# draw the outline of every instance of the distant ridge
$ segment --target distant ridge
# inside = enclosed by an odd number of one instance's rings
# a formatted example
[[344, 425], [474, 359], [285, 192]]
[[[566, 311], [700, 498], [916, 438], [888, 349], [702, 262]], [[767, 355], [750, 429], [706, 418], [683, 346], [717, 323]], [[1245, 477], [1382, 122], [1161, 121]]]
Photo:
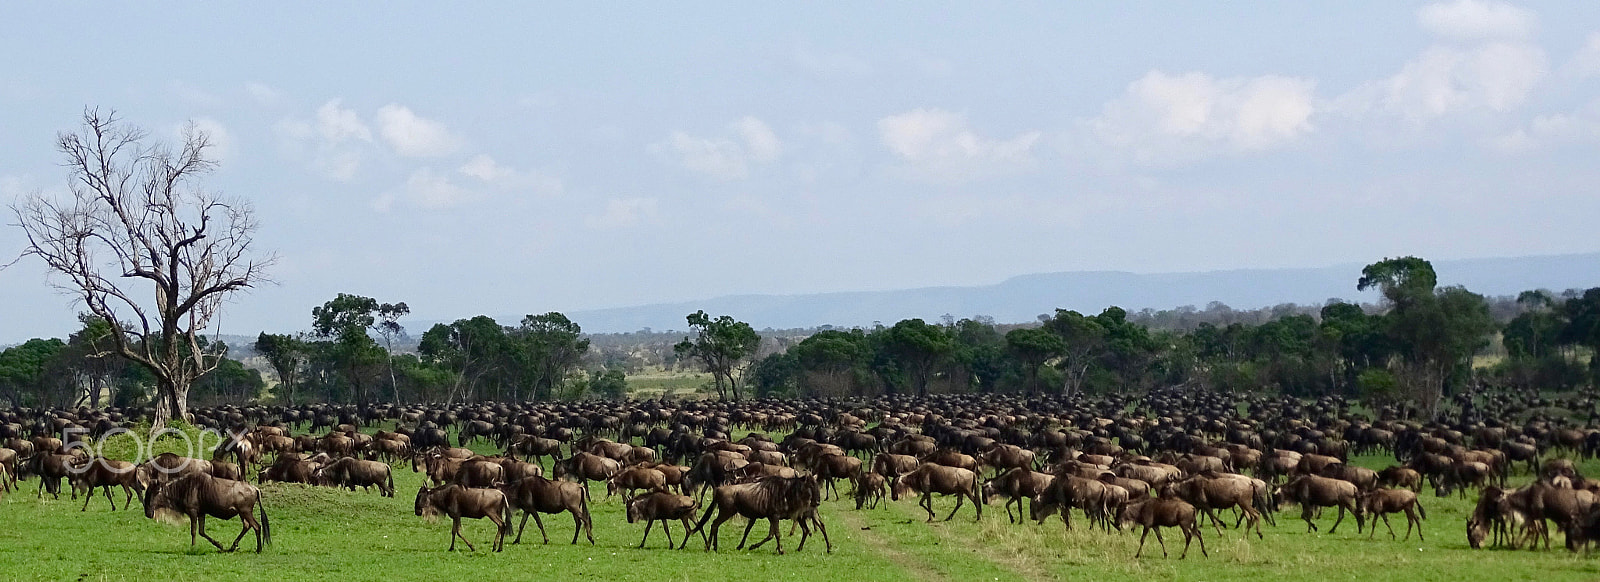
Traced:
[[[1358, 293], [1355, 288], [1363, 264], [1348, 264], [1317, 268], [1232, 270], [1201, 272], [1144, 274], [1114, 271], [1088, 271], [1020, 275], [994, 285], [963, 287], [937, 287], [871, 292], [843, 292], [797, 295], [732, 295], [696, 301], [567, 312], [568, 316], [590, 333], [634, 332], [647, 327], [657, 330], [685, 329], [685, 315], [701, 308], [714, 315], [729, 314], [758, 328], [801, 328], [825, 325], [852, 327], [916, 317], [932, 321], [946, 314], [962, 317], [986, 315], [1000, 322], [1028, 322], [1059, 307], [1093, 313], [1114, 304], [1134, 312], [1145, 308], [1168, 309], [1186, 305], [1201, 307], [1215, 300], [1238, 309], [1252, 309], [1285, 303], [1318, 304], [1332, 298], [1375, 301], [1375, 293]], [[1542, 288], [1554, 290], [1600, 286], [1600, 253], [1433, 261], [1442, 285], [1459, 285], [1488, 296], [1513, 295], [1524, 290]], [[511, 325], [520, 320], [521, 315], [496, 317]]]

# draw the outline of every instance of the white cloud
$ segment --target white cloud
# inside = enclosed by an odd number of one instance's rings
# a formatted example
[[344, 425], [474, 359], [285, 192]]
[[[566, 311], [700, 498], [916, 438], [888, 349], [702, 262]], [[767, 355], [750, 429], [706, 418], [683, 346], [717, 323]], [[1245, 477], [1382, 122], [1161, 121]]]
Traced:
[[337, 144], [352, 139], [371, 142], [372, 138], [370, 130], [354, 110], [341, 107], [341, 99], [332, 99], [317, 109], [315, 116], [316, 123], [315, 128], [325, 141], [331, 144]]
[[665, 142], [651, 145], [651, 151], [661, 154], [669, 154], [680, 162], [688, 170], [722, 180], [732, 180], [748, 177], [751, 166], [775, 162], [784, 150], [782, 142], [765, 122], [752, 116], [746, 116], [730, 124], [729, 130], [735, 137], [718, 137], [704, 138], [692, 136], [682, 131], [674, 131]]
[[1562, 67], [1563, 74], [1569, 78], [1584, 79], [1595, 76], [1600, 76], [1600, 31], [1588, 35], [1584, 44], [1573, 57], [1568, 60]]
[[1274, 76], [1217, 79], [1200, 72], [1172, 75], [1159, 71], [1152, 71], [1129, 85], [1124, 95], [1105, 104], [1101, 115], [1089, 122], [1090, 128], [1102, 142], [1127, 150], [1143, 162], [1165, 157], [1189, 157], [1217, 151], [1218, 147], [1235, 152], [1259, 150], [1286, 143], [1314, 130], [1311, 119], [1316, 110], [1314, 93], [1315, 82], [1308, 79]]
[[379, 133], [390, 146], [400, 155], [410, 157], [438, 157], [454, 153], [460, 146], [460, 140], [449, 132], [442, 123], [419, 116], [406, 107], [396, 104], [391, 104], [378, 109], [375, 120], [379, 128]]
[[1586, 106], [1571, 112], [1536, 116], [1523, 126], [1509, 133], [1484, 140], [1486, 146], [1507, 153], [1523, 153], [1544, 147], [1566, 143], [1600, 142], [1600, 100], [1595, 100]]
[[450, 181], [448, 175], [436, 173], [429, 168], [422, 168], [413, 172], [407, 180], [404, 190], [409, 201], [416, 206], [425, 209], [447, 209], [468, 201], [472, 196], [471, 192], [456, 185]]
[[283, 96], [281, 92], [274, 88], [266, 84], [258, 82], [251, 82], [246, 84], [245, 88], [247, 93], [255, 100], [258, 105], [265, 106], [270, 106], [275, 105], [281, 101]]
[[1490, 0], [1456, 0], [1452, 2], [1441, 2], [1427, 5], [1419, 9], [1417, 15], [1419, 22], [1424, 29], [1438, 36], [1452, 40], [1475, 41], [1501, 39], [1522, 39], [1531, 36], [1536, 24], [1536, 18], [1530, 11], [1502, 2]]
[[882, 118], [877, 123], [881, 142], [904, 163], [912, 177], [933, 182], [956, 183], [993, 175], [1012, 173], [1034, 167], [1032, 148], [1042, 134], [1037, 131], [1027, 131], [1006, 140], [981, 136], [971, 129], [963, 115], [935, 108], [924, 108]]
[[592, 228], [623, 228], [635, 226], [642, 221], [655, 216], [658, 208], [657, 198], [637, 197], [632, 198], [616, 199], [609, 200], [603, 213], [586, 219], [585, 224]]
[[481, 154], [469, 160], [458, 168], [458, 172], [503, 190], [526, 191], [542, 195], [559, 195], [565, 188], [561, 180], [538, 171], [520, 171], [514, 168], [500, 164], [487, 154]]

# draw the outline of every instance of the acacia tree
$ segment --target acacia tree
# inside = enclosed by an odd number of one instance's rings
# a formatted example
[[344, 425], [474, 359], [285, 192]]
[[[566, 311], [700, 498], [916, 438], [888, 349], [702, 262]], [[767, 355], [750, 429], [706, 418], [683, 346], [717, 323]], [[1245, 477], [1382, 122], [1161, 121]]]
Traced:
[[207, 154], [212, 145], [208, 134], [189, 125], [176, 147], [150, 140], [144, 130], [121, 121], [114, 112], [87, 109], [79, 132], [59, 134], [56, 144], [70, 172], [69, 194], [64, 199], [36, 192], [12, 208], [29, 243], [22, 253], [43, 259], [55, 279], [52, 284], [82, 301], [89, 311], [111, 326], [109, 350], [146, 369], [154, 378], [157, 390], [152, 430], [162, 429], [170, 418], [187, 419], [188, 393], [196, 379], [216, 368], [223, 356], [221, 343], [204, 346], [201, 337], [228, 298], [265, 280], [265, 271], [274, 258], [255, 254], [252, 237], [259, 226], [250, 204], [205, 189], [198, 180], [218, 164]]
[[560, 312], [551, 312], [540, 315], [526, 315], [518, 328], [509, 328], [507, 334], [521, 369], [531, 380], [534, 399], [550, 399], [565, 377], [580, 364], [583, 356], [589, 349], [590, 341], [582, 337], [582, 328]]
[[1049, 360], [1066, 352], [1066, 344], [1060, 336], [1041, 328], [1019, 328], [1011, 331], [1005, 335], [1006, 350], [1021, 364], [1025, 378], [1025, 393], [1030, 396], [1034, 395], [1037, 391], [1039, 367]]
[[884, 347], [906, 370], [912, 387], [918, 397], [926, 396], [928, 385], [934, 373], [935, 368], [954, 352], [955, 344], [950, 335], [940, 326], [928, 324], [921, 319], [915, 318], [901, 321], [885, 331]]
[[735, 320], [731, 316], [723, 315], [713, 320], [702, 310], [689, 315], [685, 318], [696, 335], [695, 339], [685, 338], [673, 347], [679, 356], [692, 358], [700, 362], [707, 372], [712, 374], [719, 397], [726, 399], [731, 395], [733, 400], [740, 400], [741, 394], [734, 372], [741, 362], [754, 357], [762, 339], [749, 324]]
[[255, 344], [255, 349], [264, 356], [277, 375], [284, 390], [285, 403], [293, 405], [295, 398], [295, 388], [299, 370], [308, 361], [309, 349], [304, 338], [296, 335], [278, 334], [270, 334], [261, 332]]

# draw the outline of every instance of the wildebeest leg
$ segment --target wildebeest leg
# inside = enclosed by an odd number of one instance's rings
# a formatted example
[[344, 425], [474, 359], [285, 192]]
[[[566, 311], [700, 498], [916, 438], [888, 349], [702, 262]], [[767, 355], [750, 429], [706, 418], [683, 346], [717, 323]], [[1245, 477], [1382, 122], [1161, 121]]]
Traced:
[[740, 550], [744, 549], [749, 534], [752, 530], [755, 522], [754, 519], [748, 519], [746, 528], [739, 544], [736, 548], [736, 550]]
[[1316, 531], [1317, 527], [1312, 518], [1313, 512], [1313, 507], [1307, 504], [1302, 504], [1302, 518], [1308, 525], [1308, 533]]
[[[952, 519], [954, 515], [964, 503], [966, 496], [961, 494], [957, 494], [958, 502], [952, 510], [943, 521], [948, 521]], [[981, 516], [981, 510], [980, 513]]]
[[514, 544], [520, 544], [520, 539], [521, 539], [523, 530], [524, 530], [530, 514], [535, 512], [524, 511], [523, 517], [519, 526], [517, 535], [513, 543]]
[[1154, 528], [1158, 543], [1162, 549], [1164, 558], [1169, 557], [1164, 545], [1164, 540], [1159, 526]]
[[[93, 498], [94, 489], [95, 488], [91, 487], [88, 494], [85, 497], [85, 503], [80, 511], [86, 511], [89, 503]], [[106, 489], [107, 498], [110, 499], [109, 488], [108, 486]], [[113, 500], [112, 503], [113, 511], [115, 508]]]
[[[1219, 536], [1224, 535], [1220, 524], [1220, 521], [1211, 507], [1207, 506], [1204, 510], [1207, 515], [1210, 519]], [[1186, 545], [1187, 547], [1187, 540]]]
[[[668, 548], [671, 549], [674, 545], [671, 535], [669, 526], [670, 522], [669, 520], [661, 520], [663, 524], [663, 529], [669, 541]], [[685, 539], [689, 533], [685, 530]], [[646, 535], [648, 535], [648, 524], [647, 529]], [[642, 541], [641, 546], [642, 548]]]
[[919, 503], [919, 506], [925, 509], [928, 515], [926, 522], [930, 524], [935, 516], [935, 514], [931, 506], [931, 492], [924, 493]]
[[210, 542], [220, 550], [225, 551], [232, 551], [225, 548], [213, 538], [209, 536], [205, 530], [205, 522], [206, 516], [203, 512], [198, 515], [198, 529], [199, 535]]
[[[1391, 536], [1391, 540], [1394, 540], [1396, 537], [1386, 513], [1382, 513], [1380, 516], [1385, 524], [1387, 529]], [[1375, 526], [1371, 529], [1375, 531]], [[1408, 523], [1408, 529], [1409, 527], [1409, 521]], [[1409, 529], [1408, 532], [1409, 535]]]
[[1336, 519], [1335, 523], [1331, 529], [1330, 527], [1330, 534], [1336, 533], [1336, 529], [1341, 523], [1345, 515], [1345, 507], [1342, 503], [1338, 507], [1338, 515]]
[[1139, 546], [1138, 550], [1136, 552], [1135, 559], [1139, 558], [1142, 553], [1142, 549], [1147, 537], [1150, 532], [1151, 528], [1149, 526], [1145, 526], [1141, 534]]
[[[647, 520], [647, 526], [642, 539], [638, 547], [642, 549], [645, 545], [654, 522], [654, 520]], [[670, 534], [668, 534], [669, 542], [669, 547], [672, 545]], [[665, 529], [665, 522], [664, 527]], [[575, 535], [576, 537], [576, 530]]]
[[235, 552], [245, 534], [252, 530], [251, 523], [244, 518], [244, 514], [241, 513], [241, 522], [242, 526], [241, 531], [231, 545], [227, 551], [231, 552]]
[[1405, 539], [1408, 539], [1411, 527], [1411, 523], [1415, 522], [1418, 535], [1419, 535], [1419, 541], [1423, 541], [1423, 528], [1421, 518], [1414, 514], [1412, 509], [1408, 508], [1407, 514], [1408, 516], [1408, 522], [1407, 526], [1408, 530]]
[[775, 538], [776, 552], [779, 556], [784, 554], [782, 546], [781, 534], [779, 526], [779, 519], [775, 516], [768, 518], [769, 522], [769, 535]]
[[496, 529], [497, 536], [493, 546], [493, 551], [498, 552], [503, 551], [503, 540], [506, 529], [507, 522], [502, 515], [495, 513], [491, 513], [488, 517]]
[[531, 513], [536, 524], [539, 529], [543, 539], [543, 543], [547, 545], [549, 541], [546, 529], [542, 523], [542, 519], [537, 511], [530, 512]]
[[825, 525], [820, 518], [820, 514], [813, 517], [814, 524], [824, 539], [827, 553], [831, 553], [832, 549], [831, 541], [826, 531]]
[[[712, 521], [710, 534], [707, 540], [707, 551], [713, 550], [720, 551], [720, 538], [719, 533], [721, 524], [731, 518], [736, 514], [732, 511], [725, 514], [719, 511], [717, 517]], [[714, 507], [707, 512], [718, 509]]]
[[1194, 536], [1199, 542], [1202, 552], [1203, 557], [1210, 557], [1205, 547], [1202, 533], [1198, 528], [1194, 528]]

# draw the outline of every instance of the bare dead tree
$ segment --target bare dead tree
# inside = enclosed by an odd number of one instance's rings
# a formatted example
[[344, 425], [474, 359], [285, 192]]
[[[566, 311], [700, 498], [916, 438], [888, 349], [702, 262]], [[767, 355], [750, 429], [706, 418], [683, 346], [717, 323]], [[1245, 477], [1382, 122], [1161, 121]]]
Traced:
[[216, 367], [223, 356], [220, 344], [203, 342], [202, 334], [230, 295], [265, 281], [265, 269], [275, 260], [271, 255], [256, 257], [251, 243], [258, 224], [250, 204], [204, 189], [198, 180], [217, 166], [206, 154], [211, 145], [208, 134], [188, 126], [177, 149], [148, 139], [146, 131], [121, 121], [114, 111], [85, 110], [80, 132], [59, 134], [56, 145], [70, 171], [70, 196], [57, 197], [35, 192], [12, 208], [29, 241], [23, 255], [42, 259], [52, 272], [51, 284], [82, 301], [90, 312], [112, 325], [111, 351], [150, 371], [158, 382], [153, 431], [174, 418], [188, 419], [187, 398], [191, 383]]

